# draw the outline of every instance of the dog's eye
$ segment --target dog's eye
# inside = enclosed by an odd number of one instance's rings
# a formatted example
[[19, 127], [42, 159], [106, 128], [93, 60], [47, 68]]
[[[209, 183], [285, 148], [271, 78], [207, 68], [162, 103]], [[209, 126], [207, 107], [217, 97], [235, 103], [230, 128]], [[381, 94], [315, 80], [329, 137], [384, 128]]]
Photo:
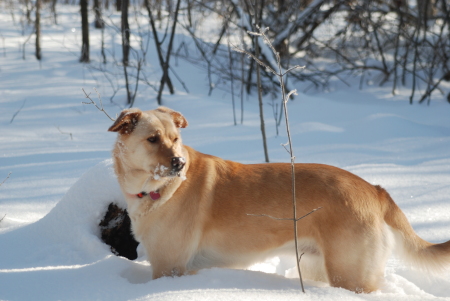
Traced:
[[178, 138], [175, 138], [173, 141], [175, 144], [178, 140]]
[[151, 138], [150, 136], [147, 140], [151, 143], [156, 143], [158, 141], [158, 137], [156, 136], [152, 136]]

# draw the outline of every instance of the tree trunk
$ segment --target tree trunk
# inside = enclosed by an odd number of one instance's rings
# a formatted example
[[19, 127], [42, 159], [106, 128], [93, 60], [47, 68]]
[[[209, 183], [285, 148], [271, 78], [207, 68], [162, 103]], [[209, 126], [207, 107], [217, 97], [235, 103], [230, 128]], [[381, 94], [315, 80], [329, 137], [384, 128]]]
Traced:
[[122, 62], [124, 66], [128, 66], [129, 59], [130, 43], [130, 30], [128, 20], [128, 10], [129, 0], [122, 0], [122, 6], [121, 11], [122, 9], [121, 20], [122, 44], [123, 56]]
[[88, 63], [90, 61], [89, 54], [89, 33], [88, 12], [88, 0], [80, 0], [81, 15], [82, 23], [82, 42], [81, 53], [80, 62]]
[[25, 3], [26, 11], [26, 17], [28, 24], [32, 24], [31, 16], [31, 12], [30, 5], [31, 5], [30, 0], [25, 0], [24, 3]]
[[102, 17], [101, 1], [99, 0], [94, 0], [93, 7], [93, 9], [95, 13], [95, 28], [99, 29], [103, 29], [104, 27], [104, 23]]
[[163, 71], [163, 75], [161, 79], [160, 86], [157, 97], [157, 101], [160, 106], [162, 103], [162, 93], [164, 86], [165, 83], [167, 83], [171, 94], [174, 94], [173, 85], [172, 87], [171, 82], [169, 76], [170, 58], [172, 50], [174, 37], [177, 23], [178, 16], [181, 0], [178, 0], [177, 3], [174, 15], [174, 18], [169, 43], [167, 50], [166, 59], [164, 60], [164, 64], [162, 65]]
[[57, 24], [57, 17], [56, 8], [57, 0], [52, 0], [51, 11], [53, 16], [54, 22], [54, 24]]
[[36, 0], [36, 13], [35, 26], [36, 40], [35, 47], [36, 45], [36, 50], [35, 55], [38, 60], [41, 60], [41, 47], [40, 42], [41, 38], [40, 19], [41, 0]]

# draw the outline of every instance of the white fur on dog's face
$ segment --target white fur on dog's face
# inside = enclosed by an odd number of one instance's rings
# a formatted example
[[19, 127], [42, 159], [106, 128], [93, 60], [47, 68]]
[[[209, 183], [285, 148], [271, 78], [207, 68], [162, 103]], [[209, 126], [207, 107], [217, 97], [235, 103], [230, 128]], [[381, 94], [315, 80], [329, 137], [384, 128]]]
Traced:
[[187, 123], [182, 115], [173, 111], [167, 111], [164, 107], [157, 110], [143, 112], [137, 109], [124, 110], [116, 122], [109, 130], [119, 132], [114, 155], [119, 157], [126, 176], [122, 179], [126, 193], [135, 194], [145, 191], [147, 192], [156, 190], [163, 186], [175, 176], [184, 176], [184, 170], [175, 173], [172, 169], [171, 159], [175, 157], [185, 157], [180, 134], [180, 127], [186, 127]]

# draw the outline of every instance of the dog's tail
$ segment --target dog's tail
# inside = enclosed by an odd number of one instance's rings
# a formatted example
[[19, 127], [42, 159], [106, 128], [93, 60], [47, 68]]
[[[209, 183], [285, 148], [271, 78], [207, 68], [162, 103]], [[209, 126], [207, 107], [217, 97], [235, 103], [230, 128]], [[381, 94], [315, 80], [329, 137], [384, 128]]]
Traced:
[[429, 243], [418, 236], [415, 232], [402, 211], [395, 203], [387, 192], [377, 185], [377, 189], [380, 197], [384, 200], [387, 205], [384, 218], [385, 222], [393, 229], [396, 243], [396, 248], [401, 258], [411, 265], [428, 272], [435, 273], [440, 273], [450, 268], [450, 241], [438, 244]]

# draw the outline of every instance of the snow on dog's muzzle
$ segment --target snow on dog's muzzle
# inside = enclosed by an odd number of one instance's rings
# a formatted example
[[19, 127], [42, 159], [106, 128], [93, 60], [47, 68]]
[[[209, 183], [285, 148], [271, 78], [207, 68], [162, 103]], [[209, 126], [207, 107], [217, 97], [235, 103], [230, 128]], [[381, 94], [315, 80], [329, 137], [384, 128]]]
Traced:
[[184, 157], [173, 157], [171, 161], [172, 169], [172, 173], [177, 173], [181, 171], [184, 167], [186, 163], [186, 161]]

